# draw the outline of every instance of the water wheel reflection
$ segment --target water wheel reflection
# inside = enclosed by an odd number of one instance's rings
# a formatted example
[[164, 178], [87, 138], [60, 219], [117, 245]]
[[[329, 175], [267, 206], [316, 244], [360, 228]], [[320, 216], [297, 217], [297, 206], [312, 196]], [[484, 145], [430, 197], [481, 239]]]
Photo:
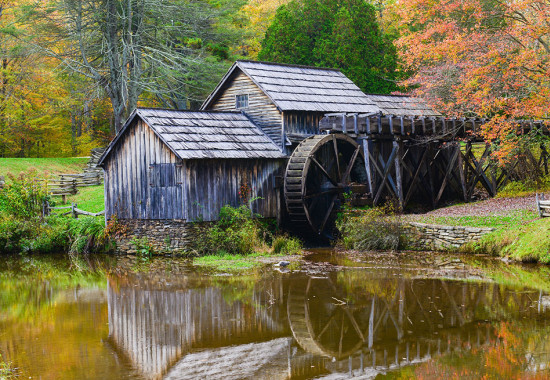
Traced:
[[295, 282], [290, 286], [287, 303], [288, 318], [293, 336], [301, 347], [309, 353], [340, 359], [348, 356], [360, 349], [364, 341], [364, 336], [359, 326], [364, 317], [361, 312], [346, 302], [343, 295], [337, 289], [329, 278], [320, 278], [310, 277], [305, 281]]

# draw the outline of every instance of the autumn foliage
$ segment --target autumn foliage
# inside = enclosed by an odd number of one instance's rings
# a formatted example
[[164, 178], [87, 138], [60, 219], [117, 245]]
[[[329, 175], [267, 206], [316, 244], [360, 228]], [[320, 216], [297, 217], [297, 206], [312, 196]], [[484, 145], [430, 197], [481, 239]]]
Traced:
[[517, 138], [513, 121], [519, 119], [543, 119], [548, 117], [548, 107], [550, 96], [550, 2], [543, 0], [502, 1], [498, 0], [455, 0], [445, 1], [421, 0], [409, 0], [395, 6], [394, 11], [399, 15], [401, 36], [397, 43], [404, 63], [413, 74], [405, 83], [418, 95], [428, 99], [447, 115], [484, 117], [492, 119], [484, 128], [484, 137], [488, 140], [501, 142], [500, 158], [513, 152], [523, 141]]

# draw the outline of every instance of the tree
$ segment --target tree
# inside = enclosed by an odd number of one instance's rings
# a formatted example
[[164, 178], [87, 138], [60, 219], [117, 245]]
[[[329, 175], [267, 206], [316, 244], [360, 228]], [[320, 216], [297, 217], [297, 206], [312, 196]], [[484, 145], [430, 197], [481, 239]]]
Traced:
[[277, 62], [339, 68], [365, 92], [376, 93], [388, 93], [397, 90], [398, 66], [396, 50], [388, 37], [381, 32], [377, 22], [375, 8], [363, 0], [294, 0], [278, 9], [273, 22], [267, 30], [258, 59]]
[[405, 63], [415, 74], [405, 84], [415, 89], [416, 94], [425, 97], [449, 114], [461, 116], [475, 116], [491, 118], [491, 122], [485, 125], [484, 133], [487, 140], [500, 142], [499, 158], [503, 159], [516, 151], [523, 140], [516, 135], [513, 120], [525, 118], [547, 118], [550, 97], [550, 3], [545, 0], [523, 0], [511, 1], [495, 0], [447, 1], [417, 0], [403, 3], [394, 11], [400, 15], [402, 36], [397, 43]]
[[194, 91], [189, 85], [190, 68], [196, 68], [207, 54], [204, 43], [213, 33], [216, 12], [205, 1], [167, 0], [53, 0], [49, 2], [39, 2], [29, 9], [29, 19], [34, 26], [35, 41], [44, 53], [61, 61], [65, 69], [90, 79], [94, 85], [105, 91], [112, 103], [115, 132], [119, 130], [125, 118], [137, 105], [141, 95], [146, 92], [161, 102], [176, 95], [186, 101], [174, 100], [180, 108], [186, 108]]

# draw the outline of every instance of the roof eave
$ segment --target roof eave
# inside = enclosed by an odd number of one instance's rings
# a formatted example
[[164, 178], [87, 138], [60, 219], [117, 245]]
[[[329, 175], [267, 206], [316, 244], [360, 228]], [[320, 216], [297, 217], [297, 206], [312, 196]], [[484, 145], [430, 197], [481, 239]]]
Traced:
[[175, 151], [155, 129], [153, 125], [148, 121], [146, 117], [141, 114], [139, 108], [136, 108], [129, 117], [119, 132], [111, 142], [108, 147], [100, 158], [98, 162], [97, 167], [103, 167], [103, 163], [110, 153], [112, 149], [117, 143], [124, 134], [131, 124], [132, 124], [136, 117], [138, 117], [146, 123], [153, 132], [168, 148], [174, 155], [180, 159], [182, 159], [180, 155]]

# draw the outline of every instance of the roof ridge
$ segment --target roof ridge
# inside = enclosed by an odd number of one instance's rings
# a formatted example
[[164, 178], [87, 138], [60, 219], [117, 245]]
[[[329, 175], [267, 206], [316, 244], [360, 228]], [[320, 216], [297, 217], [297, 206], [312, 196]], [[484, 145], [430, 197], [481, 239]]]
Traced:
[[365, 95], [370, 96], [381, 96], [398, 97], [415, 98], [420, 99], [424, 99], [419, 97], [405, 94], [384, 94], [368, 93], [364, 93]]
[[186, 110], [174, 109], [166, 108], [146, 107], [136, 107], [135, 111], [136, 110], [144, 110], [165, 111], [175, 112], [190, 113], [212, 113], [217, 114], [215, 113], [235, 114], [243, 114], [239, 111], [231, 111], [209, 110]]
[[320, 67], [316, 66], [304, 65], [294, 64], [265, 61], [243, 60], [236, 60], [236, 62], [255, 63], [270, 65], [279, 66], [291, 67], [302, 68], [314, 69], [323, 70], [329, 70], [334, 71], [341, 72], [341, 70], [337, 68]]

